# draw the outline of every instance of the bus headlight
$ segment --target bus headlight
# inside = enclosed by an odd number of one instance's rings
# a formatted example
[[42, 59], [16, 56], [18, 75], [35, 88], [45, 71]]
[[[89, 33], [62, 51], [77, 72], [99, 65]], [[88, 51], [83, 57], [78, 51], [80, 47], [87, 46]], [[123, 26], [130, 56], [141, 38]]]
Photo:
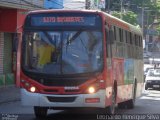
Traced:
[[88, 88], [88, 93], [93, 94], [91, 93], [95, 93], [96, 89], [95, 91], [95, 88], [92, 86]]
[[34, 93], [36, 90], [36, 89], [33, 85], [30, 89], [30, 91]]
[[93, 82], [90, 86], [89, 84], [85, 91], [86, 94], [91, 94], [96, 93], [100, 88], [101, 90], [100, 83], [96, 82], [94, 84]]

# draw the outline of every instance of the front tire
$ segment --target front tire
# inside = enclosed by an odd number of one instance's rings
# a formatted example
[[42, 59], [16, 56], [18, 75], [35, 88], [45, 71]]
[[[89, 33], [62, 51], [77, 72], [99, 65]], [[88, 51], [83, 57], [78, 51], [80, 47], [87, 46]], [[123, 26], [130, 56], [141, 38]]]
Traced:
[[127, 101], [125, 102], [118, 103], [118, 107], [119, 109], [123, 109], [127, 108]]
[[34, 107], [34, 111], [36, 118], [45, 118], [47, 115], [48, 108], [44, 107], [40, 107], [36, 106]]

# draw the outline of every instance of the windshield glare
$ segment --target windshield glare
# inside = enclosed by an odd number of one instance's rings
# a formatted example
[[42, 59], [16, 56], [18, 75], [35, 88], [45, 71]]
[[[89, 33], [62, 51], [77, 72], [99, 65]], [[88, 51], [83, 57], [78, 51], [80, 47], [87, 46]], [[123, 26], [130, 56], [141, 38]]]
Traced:
[[35, 72], [47, 74], [69, 74], [84, 73], [93, 72], [101, 70], [103, 65], [102, 64], [102, 32], [94, 30], [81, 30], [77, 31], [47, 31], [25, 32], [24, 34], [23, 45], [22, 49], [23, 49], [22, 65], [24, 69], [31, 72]]

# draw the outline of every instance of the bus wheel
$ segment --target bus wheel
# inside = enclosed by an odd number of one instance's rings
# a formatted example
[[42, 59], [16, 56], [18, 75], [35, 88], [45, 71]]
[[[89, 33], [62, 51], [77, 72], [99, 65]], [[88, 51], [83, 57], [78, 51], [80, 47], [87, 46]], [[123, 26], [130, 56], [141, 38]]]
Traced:
[[125, 109], [127, 107], [127, 103], [125, 102], [121, 102], [123, 103], [118, 103], [118, 108], [121, 109]]
[[47, 112], [48, 108], [44, 107], [40, 107], [34, 106], [34, 111], [36, 118], [45, 118], [47, 116]]
[[112, 95], [112, 104], [108, 107], [106, 109], [107, 114], [114, 115], [116, 110], [116, 94], [115, 90], [113, 90]]

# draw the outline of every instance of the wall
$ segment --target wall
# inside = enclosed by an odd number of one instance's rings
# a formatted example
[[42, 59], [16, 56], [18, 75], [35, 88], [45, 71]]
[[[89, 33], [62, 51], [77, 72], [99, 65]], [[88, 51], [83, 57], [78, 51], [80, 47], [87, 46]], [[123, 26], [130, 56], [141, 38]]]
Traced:
[[12, 8], [21, 9], [32, 10], [39, 9], [43, 9], [44, 1], [45, 0], [2, 0], [4, 1], [0, 0], [0, 5], [5, 7]]
[[4, 73], [3, 72], [3, 55], [4, 41], [4, 33], [0, 32], [0, 74]]
[[23, 24], [26, 16], [28, 12], [29, 11], [23, 10], [17, 10], [17, 32], [21, 32], [22, 28], [21, 30], [22, 26], [22, 24]]
[[27, 13], [27, 11], [25, 10], [9, 9], [4, 9], [0, 8], [0, 24], [1, 28], [0, 26], [0, 31], [5, 32], [17, 32], [17, 28], [21, 27]]
[[2, 9], [1, 7], [0, 12], [0, 24], [1, 28], [0, 26], [0, 31], [7, 32], [14, 32], [16, 28], [17, 18], [17, 10], [15, 9]]

